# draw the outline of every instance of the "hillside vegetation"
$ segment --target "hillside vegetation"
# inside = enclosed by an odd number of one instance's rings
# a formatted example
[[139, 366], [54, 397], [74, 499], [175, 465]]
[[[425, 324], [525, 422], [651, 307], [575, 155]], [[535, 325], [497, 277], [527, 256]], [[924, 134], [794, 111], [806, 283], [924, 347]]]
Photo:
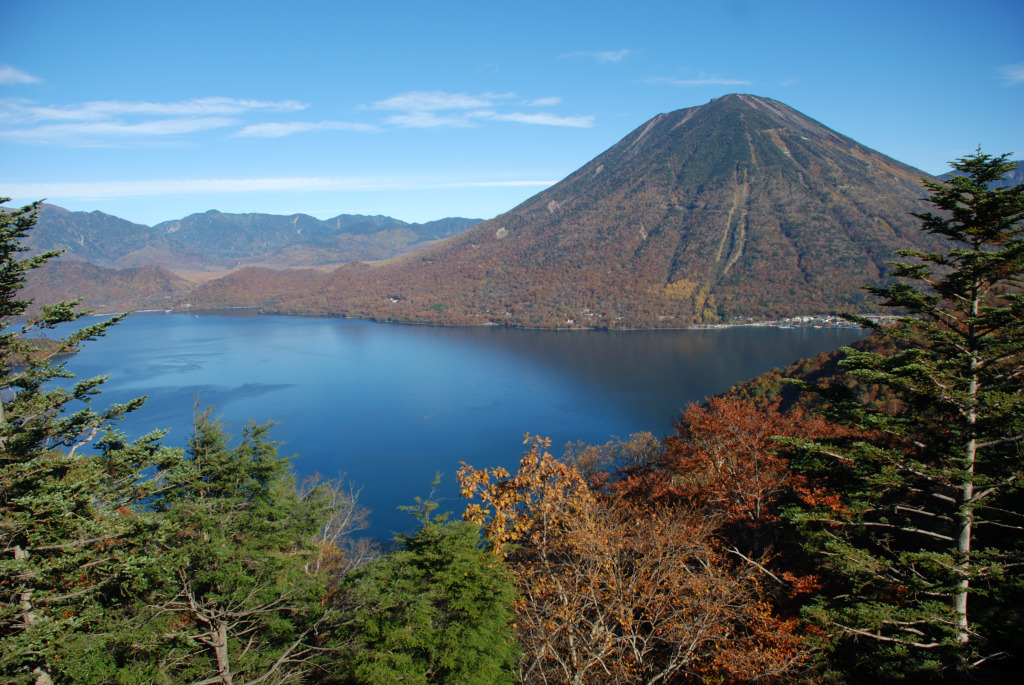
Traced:
[[889, 327], [858, 319], [891, 342], [869, 342], [786, 374], [817, 399], [782, 408], [773, 378], [687, 409], [664, 441], [645, 433], [601, 446], [570, 444], [561, 460], [551, 455], [549, 439], [528, 434], [518, 471], [462, 464], [457, 477], [467, 505], [461, 522], [438, 516], [430, 498], [407, 507], [420, 524], [388, 553], [352, 537], [366, 519], [350, 488], [318, 478], [299, 484], [265, 425], [249, 423], [235, 445], [209, 409], [197, 407], [187, 449], [166, 448], [162, 431], [132, 439], [113, 428], [118, 418], [141, 407], [145, 398], [101, 409], [93, 404], [104, 378], [70, 380], [55, 357], [101, 337], [118, 319], [92, 324], [41, 347], [38, 335], [80, 318], [72, 303], [43, 304], [34, 317], [22, 292], [27, 276], [58, 253], [24, 257], [20, 245], [37, 222], [38, 204], [0, 213], [0, 672], [9, 683], [55, 683], [466, 683], [1017, 682], [1022, 656], [1024, 420], [1024, 185], [994, 188], [1011, 164], [980, 152], [955, 163], [963, 175], [929, 185], [935, 211], [918, 214], [923, 230], [949, 241], [945, 252], [903, 252], [891, 285], [869, 288], [881, 305], [908, 313]]
[[[702, 106], [659, 115], [559, 183], [512, 210], [436, 246], [378, 265], [347, 263], [306, 293], [276, 292], [272, 281], [260, 292], [268, 311], [341, 315], [399, 321], [563, 327], [671, 327], [732, 321], [738, 317], [768, 318], [840, 310], [862, 311], [872, 305], [859, 286], [886, 282], [891, 269], [885, 263], [898, 248], [935, 248], [935, 237], [917, 231], [911, 213], [923, 211], [923, 173], [869, 149], [778, 102], [749, 95], [729, 95]], [[231, 304], [230, 293], [243, 290], [229, 278], [221, 285], [222, 305]], [[199, 290], [194, 302], [212, 302], [209, 295]]]

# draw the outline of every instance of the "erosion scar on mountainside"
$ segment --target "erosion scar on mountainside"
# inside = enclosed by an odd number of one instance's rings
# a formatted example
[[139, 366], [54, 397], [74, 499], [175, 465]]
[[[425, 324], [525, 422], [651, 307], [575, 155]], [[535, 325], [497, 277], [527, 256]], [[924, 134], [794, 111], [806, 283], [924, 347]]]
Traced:
[[742, 181], [737, 180], [737, 185], [733, 195], [733, 200], [727, 216], [726, 224], [715, 259], [716, 264], [722, 261], [723, 256], [727, 243], [729, 246], [729, 252], [723, 269], [713, 277], [716, 282], [726, 275], [731, 267], [735, 264], [742, 255], [745, 245], [748, 212], [745, 206], [749, 196], [750, 189], [746, 169], [742, 173]]

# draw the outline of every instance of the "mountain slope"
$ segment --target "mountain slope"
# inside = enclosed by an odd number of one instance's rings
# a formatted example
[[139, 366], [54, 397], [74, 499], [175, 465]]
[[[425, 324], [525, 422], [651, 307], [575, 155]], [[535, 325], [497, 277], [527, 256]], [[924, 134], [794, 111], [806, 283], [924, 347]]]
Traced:
[[450, 323], [499, 323], [541, 326], [671, 326], [871, 307], [860, 286], [884, 280], [894, 249], [935, 246], [909, 213], [924, 210], [919, 179], [927, 175], [863, 146], [777, 101], [748, 95], [728, 95], [701, 106], [658, 115], [573, 174], [510, 211], [434, 247], [379, 265], [348, 264], [335, 271], [326, 282], [306, 294], [264, 292], [261, 297], [274, 311], [339, 314], [382, 319]]
[[130, 255], [141, 252], [162, 255], [166, 254], [170, 247], [170, 243], [165, 233], [142, 224], [136, 224], [120, 218], [97, 211], [89, 212], [75, 212], [53, 205], [43, 204], [40, 210], [38, 225], [30, 233], [25, 243], [32, 253], [53, 250], [65, 250], [65, 259], [69, 258], [112, 268], [118, 266], [138, 266], [138, 264], [122, 264], [124, 260], [132, 261]]
[[244, 265], [265, 265], [274, 267], [335, 265], [353, 260], [377, 260], [389, 258], [467, 229], [479, 220], [450, 218], [424, 224], [411, 224], [385, 216], [339, 215], [324, 222], [307, 215], [228, 214], [213, 210], [149, 227], [99, 212], [74, 212], [52, 205], [42, 205], [38, 224], [25, 243], [34, 252], [55, 249], [66, 251], [61, 261], [71, 260], [88, 262], [108, 268], [123, 268], [156, 265], [180, 272], [229, 269]]
[[84, 308], [94, 310], [101, 315], [133, 310], [160, 309], [170, 308], [194, 288], [193, 284], [158, 266], [148, 266], [120, 269], [110, 269], [86, 262], [70, 260], [56, 260], [28, 273], [24, 295], [35, 302], [52, 302], [82, 298]]

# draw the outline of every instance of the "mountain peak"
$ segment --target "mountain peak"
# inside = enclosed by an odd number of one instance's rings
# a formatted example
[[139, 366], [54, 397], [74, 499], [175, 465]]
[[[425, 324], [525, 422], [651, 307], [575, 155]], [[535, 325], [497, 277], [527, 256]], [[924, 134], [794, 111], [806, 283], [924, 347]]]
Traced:
[[342, 266], [326, 290], [278, 299], [277, 311], [317, 311], [376, 318], [454, 323], [506, 323], [534, 326], [676, 326], [727, 321], [737, 317], [763, 318], [843, 310], [863, 310], [871, 305], [860, 287], [885, 280], [894, 249], [932, 247], [910, 213], [922, 211], [920, 178], [926, 175], [864, 146], [779, 101], [748, 94], [730, 94], [703, 105], [657, 115], [560, 182], [505, 213], [439, 245], [372, 269]]

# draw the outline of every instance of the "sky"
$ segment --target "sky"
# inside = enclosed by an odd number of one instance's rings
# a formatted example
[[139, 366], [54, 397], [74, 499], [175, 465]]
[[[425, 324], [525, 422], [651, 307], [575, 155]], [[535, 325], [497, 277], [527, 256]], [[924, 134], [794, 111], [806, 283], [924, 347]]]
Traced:
[[864, 0], [856, 2], [765, 0], [675, 1], [389, 0], [104, 1], [0, 0], [0, 195], [14, 198], [9, 207], [42, 198], [75, 211], [99, 211], [149, 225], [213, 209], [227, 212], [306, 213], [322, 219], [342, 214], [381, 214], [416, 223], [452, 216], [491, 219], [567, 176], [659, 113], [695, 106], [729, 93], [747, 93], [776, 99], [861, 143], [931, 174], [945, 173], [949, 161], [975, 151], [1024, 157], [1024, 1]]

